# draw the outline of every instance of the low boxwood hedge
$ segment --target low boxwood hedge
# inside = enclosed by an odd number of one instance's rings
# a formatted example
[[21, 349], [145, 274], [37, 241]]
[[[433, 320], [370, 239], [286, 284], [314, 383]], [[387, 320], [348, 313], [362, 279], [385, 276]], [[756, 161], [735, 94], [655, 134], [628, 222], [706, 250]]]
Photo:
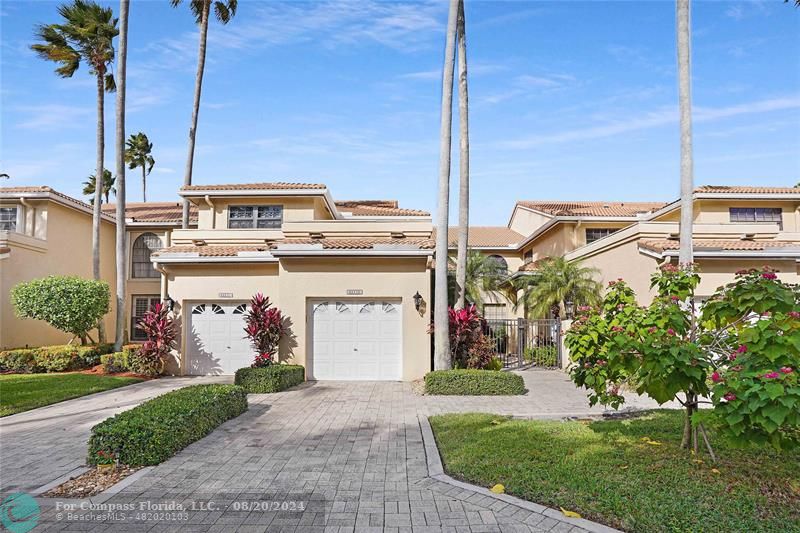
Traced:
[[99, 364], [101, 356], [114, 350], [112, 344], [100, 344], [98, 345], [61, 345], [9, 350], [0, 352], [0, 370], [22, 373], [60, 372], [80, 370], [90, 368]]
[[457, 370], [446, 370], [432, 371], [425, 375], [425, 394], [440, 395], [520, 395], [526, 392], [523, 379], [520, 375], [508, 372], [489, 370], [461, 369]]
[[197, 385], [176, 390], [150, 400], [132, 409], [105, 420], [92, 428], [89, 443], [88, 464], [98, 464], [98, 452], [113, 453], [120, 463], [135, 466], [156, 465], [166, 460], [190, 444], [205, 436], [225, 421], [238, 416], [247, 410], [246, 394], [243, 388], [235, 385]]
[[140, 346], [136, 344], [123, 345], [121, 351], [107, 354], [101, 356], [100, 361], [106, 373], [119, 373], [133, 371], [134, 373], [135, 362], [131, 355], [137, 351]]
[[302, 383], [305, 379], [305, 370], [303, 366], [297, 365], [293, 365], [276, 364], [267, 367], [253, 368], [249, 367], [239, 369], [235, 374], [235, 384], [241, 386], [249, 393], [268, 393], [279, 392]]

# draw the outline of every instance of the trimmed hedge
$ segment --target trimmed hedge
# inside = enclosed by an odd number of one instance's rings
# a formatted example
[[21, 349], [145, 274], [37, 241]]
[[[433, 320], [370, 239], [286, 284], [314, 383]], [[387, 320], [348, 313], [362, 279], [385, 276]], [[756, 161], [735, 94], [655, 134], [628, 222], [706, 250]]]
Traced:
[[119, 462], [131, 466], [156, 465], [168, 459], [187, 446], [205, 436], [224, 422], [238, 416], [248, 409], [244, 388], [233, 385], [197, 385], [179, 389], [157, 397], [129, 410], [107, 419], [92, 428], [87, 461], [91, 464], [99, 464], [98, 452], [113, 453]]
[[25, 349], [17, 349], [0, 352], [0, 370], [22, 373], [39, 373], [72, 371], [90, 368], [99, 364], [102, 355], [110, 353], [113, 349], [113, 344], [101, 344], [99, 345], [62, 345]]
[[249, 367], [238, 369], [235, 374], [235, 384], [241, 386], [249, 393], [266, 393], [279, 392], [304, 382], [305, 378], [305, 370], [303, 366], [295, 365], [274, 364], [266, 367], [253, 368]]
[[432, 371], [425, 375], [425, 393], [433, 395], [520, 395], [526, 392], [523, 379], [520, 375], [509, 372], [487, 370], [460, 369], [456, 370], [446, 370]]
[[139, 345], [135, 344], [122, 345], [122, 351], [106, 354], [101, 356], [101, 363], [106, 373], [117, 373], [133, 371], [135, 360], [132, 355], [139, 350]]

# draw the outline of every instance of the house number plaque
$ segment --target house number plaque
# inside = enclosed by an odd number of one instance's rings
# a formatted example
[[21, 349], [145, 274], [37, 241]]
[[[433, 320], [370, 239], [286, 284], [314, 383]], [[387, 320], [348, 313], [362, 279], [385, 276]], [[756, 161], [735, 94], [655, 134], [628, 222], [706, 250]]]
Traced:
[[363, 295], [363, 289], [347, 289], [346, 292], [347, 295]]

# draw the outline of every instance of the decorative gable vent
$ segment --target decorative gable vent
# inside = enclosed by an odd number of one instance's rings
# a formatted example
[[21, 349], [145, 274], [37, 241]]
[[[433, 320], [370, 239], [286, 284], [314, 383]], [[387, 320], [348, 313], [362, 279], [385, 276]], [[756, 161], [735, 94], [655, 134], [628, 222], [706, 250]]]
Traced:
[[323, 233], [319, 232], [311, 232], [310, 231], [309, 236], [311, 239], [323, 239], [324, 237]]
[[401, 239], [406, 237], [405, 233], [401, 232], [391, 232], [391, 238], [396, 239]]

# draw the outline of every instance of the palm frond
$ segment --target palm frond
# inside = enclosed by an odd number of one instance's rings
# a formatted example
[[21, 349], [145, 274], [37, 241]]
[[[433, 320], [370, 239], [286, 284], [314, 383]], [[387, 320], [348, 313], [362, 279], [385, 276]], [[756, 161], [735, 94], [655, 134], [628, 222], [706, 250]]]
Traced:
[[541, 261], [536, 271], [531, 274], [517, 279], [515, 285], [516, 289], [523, 291], [523, 296], [519, 303], [524, 303], [529, 315], [535, 318], [546, 316], [554, 308], [563, 308], [566, 302], [572, 302], [575, 306], [599, 304], [602, 285], [594, 278], [599, 272], [596, 268], [584, 267], [577, 261], [570, 262], [562, 257], [545, 259]]

